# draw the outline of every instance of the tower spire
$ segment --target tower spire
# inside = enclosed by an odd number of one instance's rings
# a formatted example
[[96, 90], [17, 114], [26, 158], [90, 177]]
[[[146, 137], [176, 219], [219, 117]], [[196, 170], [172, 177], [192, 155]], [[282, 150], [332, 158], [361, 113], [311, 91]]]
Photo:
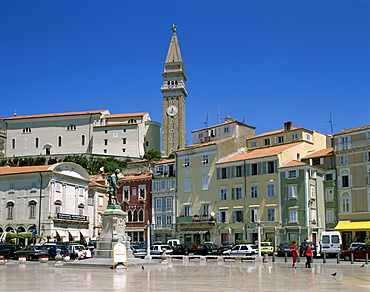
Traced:
[[164, 72], [162, 72], [163, 80], [164, 81], [161, 89], [163, 96], [163, 112], [162, 135], [162, 155], [167, 156], [176, 150], [186, 146], [186, 129], [185, 109], [187, 93], [185, 86], [187, 79], [185, 72], [185, 66], [182, 59], [180, 48], [176, 32], [177, 28], [176, 24], [172, 24], [171, 28], [173, 32], [167, 54], [166, 60], [164, 63]]

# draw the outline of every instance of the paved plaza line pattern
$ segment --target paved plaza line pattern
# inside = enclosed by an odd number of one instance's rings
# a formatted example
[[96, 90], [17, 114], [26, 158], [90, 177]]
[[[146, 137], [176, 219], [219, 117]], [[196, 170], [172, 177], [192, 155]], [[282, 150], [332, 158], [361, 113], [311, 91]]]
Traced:
[[[370, 265], [361, 266], [363, 262], [357, 262], [353, 265], [347, 262], [338, 265], [333, 261], [324, 265], [317, 260], [311, 269], [304, 268], [304, 263], [299, 263], [297, 270], [291, 267], [291, 263], [281, 261], [273, 263], [239, 262], [233, 262], [193, 261], [186, 263], [175, 261], [164, 264], [145, 265], [143, 270], [140, 265], [135, 265], [128, 269], [111, 270], [108, 266], [80, 265], [68, 264], [60, 268], [54, 267], [54, 262], [43, 264], [36, 262], [28, 262], [24, 265], [19, 265], [17, 261], [11, 261], [5, 266], [0, 266], [0, 275], [1, 291], [24, 291], [28, 290], [37, 291], [169, 291], [301, 291], [326, 291], [330, 290], [345, 291], [370, 291]], [[336, 276], [330, 276], [336, 271]]]

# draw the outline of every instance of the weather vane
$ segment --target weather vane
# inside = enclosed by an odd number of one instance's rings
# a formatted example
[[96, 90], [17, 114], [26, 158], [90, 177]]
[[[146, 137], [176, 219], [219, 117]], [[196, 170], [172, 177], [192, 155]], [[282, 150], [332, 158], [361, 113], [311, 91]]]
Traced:
[[172, 30], [175, 35], [176, 33], [177, 25], [176, 24], [172, 24], [171, 27]]

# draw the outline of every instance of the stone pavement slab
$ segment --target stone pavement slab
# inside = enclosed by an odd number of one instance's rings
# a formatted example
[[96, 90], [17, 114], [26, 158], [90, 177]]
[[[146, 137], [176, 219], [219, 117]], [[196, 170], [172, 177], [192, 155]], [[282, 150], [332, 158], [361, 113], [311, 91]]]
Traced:
[[[50, 261], [46, 264], [41, 264], [36, 261], [28, 262], [24, 265], [19, 265], [17, 261], [10, 260], [8, 264], [0, 267], [0, 283], [1, 291], [87, 291], [209, 291], [327, 291], [331, 289], [339, 291], [370, 291], [370, 265], [362, 266], [364, 262], [356, 262], [353, 266], [348, 262], [342, 262], [338, 265], [335, 260], [330, 260], [325, 264], [316, 259], [312, 269], [306, 269], [303, 262], [299, 263], [297, 270], [291, 267], [291, 263], [279, 259], [275, 262], [264, 263], [252, 261], [229, 261], [225, 262], [193, 260], [186, 262], [174, 260], [162, 265], [159, 261], [143, 262], [139, 261], [135, 264], [129, 265], [128, 269], [119, 269], [113, 270], [107, 265], [90, 264], [69, 263], [62, 267], [54, 267], [55, 262]], [[337, 276], [332, 275], [335, 271]]]

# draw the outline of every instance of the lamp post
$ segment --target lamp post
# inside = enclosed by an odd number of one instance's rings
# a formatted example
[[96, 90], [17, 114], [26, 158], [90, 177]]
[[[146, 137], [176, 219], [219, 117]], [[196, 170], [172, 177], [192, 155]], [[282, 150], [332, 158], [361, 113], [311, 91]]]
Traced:
[[148, 224], [144, 227], [147, 227], [147, 259], [150, 259], [150, 254], [151, 238], [151, 229], [152, 225], [150, 224], [150, 220], [148, 220], [147, 223]]
[[259, 222], [261, 221], [259, 219], [258, 222], [256, 226], [257, 226], [258, 236], [258, 257], [261, 257], [261, 226], [265, 226]]

